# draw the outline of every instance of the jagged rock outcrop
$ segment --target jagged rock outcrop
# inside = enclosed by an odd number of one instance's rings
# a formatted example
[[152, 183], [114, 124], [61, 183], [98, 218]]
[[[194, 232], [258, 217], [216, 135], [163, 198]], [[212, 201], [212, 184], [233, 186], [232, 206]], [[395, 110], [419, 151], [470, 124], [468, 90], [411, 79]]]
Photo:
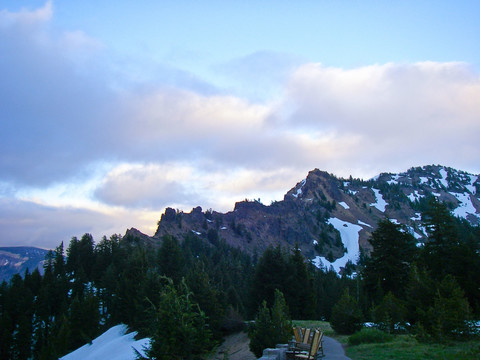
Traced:
[[199, 206], [188, 213], [167, 208], [159, 221], [157, 230], [153, 238], [158, 241], [164, 234], [171, 234], [181, 240], [189, 232], [211, 242], [223, 238], [227, 243], [250, 253], [260, 253], [270, 245], [292, 247], [298, 245], [306, 257], [313, 260], [318, 266], [322, 263], [328, 266], [336, 260], [336, 266], [344, 266], [347, 260], [357, 260], [359, 247], [369, 251], [370, 247], [368, 240], [380, 220], [386, 218], [403, 225], [422, 243], [426, 235], [421, 223], [419, 203], [423, 197], [434, 196], [447, 203], [455, 215], [465, 218], [473, 224], [479, 224], [480, 214], [480, 183], [479, 176], [439, 165], [412, 168], [401, 174], [383, 173], [368, 181], [353, 178], [343, 179], [317, 169], [310, 171], [307, 177], [298, 183], [282, 199], [267, 206], [255, 200], [236, 202], [233, 212], [221, 213], [210, 210], [204, 212]]

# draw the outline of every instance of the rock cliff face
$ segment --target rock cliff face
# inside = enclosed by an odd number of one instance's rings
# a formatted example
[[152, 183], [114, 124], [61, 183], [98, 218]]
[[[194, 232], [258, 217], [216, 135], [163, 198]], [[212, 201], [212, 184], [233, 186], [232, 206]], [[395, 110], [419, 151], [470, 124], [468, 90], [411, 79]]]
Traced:
[[310, 172], [306, 178], [295, 185], [284, 197], [282, 201], [274, 202], [268, 206], [256, 201], [244, 201], [236, 203], [233, 212], [223, 213], [212, 211], [203, 211], [199, 206], [188, 213], [167, 208], [159, 221], [157, 230], [152, 240], [159, 240], [164, 234], [171, 234], [181, 240], [187, 234], [194, 234], [213, 243], [221, 239], [250, 253], [261, 252], [271, 245], [275, 246], [279, 244], [285, 247], [299, 246], [305, 256], [319, 265], [333, 265], [338, 269], [346, 264], [347, 260], [357, 261], [359, 247], [370, 251], [369, 237], [376, 227], [379, 220], [387, 218], [394, 222], [404, 224], [420, 243], [426, 235], [421, 223], [419, 207], [421, 200], [429, 196], [434, 196], [447, 203], [455, 215], [465, 218], [473, 224], [480, 224], [480, 183], [479, 176], [439, 165], [413, 168], [401, 174], [383, 173], [373, 179], [366, 181], [358, 179], [343, 179], [317, 169]]

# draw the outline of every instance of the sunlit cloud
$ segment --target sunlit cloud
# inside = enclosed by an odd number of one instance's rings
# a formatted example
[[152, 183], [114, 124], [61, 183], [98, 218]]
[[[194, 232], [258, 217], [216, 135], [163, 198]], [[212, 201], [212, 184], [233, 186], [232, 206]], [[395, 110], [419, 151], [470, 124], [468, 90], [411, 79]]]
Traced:
[[[300, 61], [298, 56], [261, 50], [222, 64], [215, 63], [209, 70], [219, 72], [210, 79], [184, 68], [176, 67], [172, 61], [163, 62], [117, 55], [101, 40], [80, 29], [61, 30], [50, 25], [55, 14], [53, 3], [48, 1], [38, 9], [23, 9], [17, 12], [0, 10], [0, 107], [2, 140], [0, 144], [0, 214], [5, 215], [3, 236], [50, 241], [53, 247], [67, 234], [78, 235], [83, 230], [102, 236], [134, 226], [151, 234], [165, 206], [187, 211], [196, 206], [231, 212], [236, 201], [260, 198], [263, 203], [282, 199], [283, 195], [315, 167], [340, 176], [369, 178], [383, 171], [403, 171], [412, 166], [436, 163], [478, 173], [480, 118], [480, 76], [474, 68], [464, 62], [443, 62], [389, 63], [345, 68]], [[57, 221], [62, 222], [59, 231], [53, 230]]]

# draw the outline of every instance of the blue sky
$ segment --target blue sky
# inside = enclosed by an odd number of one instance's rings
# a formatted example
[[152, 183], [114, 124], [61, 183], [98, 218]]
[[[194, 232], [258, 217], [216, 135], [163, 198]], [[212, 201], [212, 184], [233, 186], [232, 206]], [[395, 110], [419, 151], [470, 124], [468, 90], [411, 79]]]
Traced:
[[197, 206], [230, 212], [237, 200], [259, 198], [266, 204], [279, 199], [314, 167], [345, 177], [369, 178], [383, 171], [399, 172], [418, 165], [440, 164], [480, 174], [478, 136], [480, 132], [480, 30], [478, 1], [148, 1], [11, 1], [0, 2], [0, 188], [0, 246], [32, 245], [50, 248], [88, 231], [97, 239], [135, 227], [150, 235], [166, 206], [188, 211]]

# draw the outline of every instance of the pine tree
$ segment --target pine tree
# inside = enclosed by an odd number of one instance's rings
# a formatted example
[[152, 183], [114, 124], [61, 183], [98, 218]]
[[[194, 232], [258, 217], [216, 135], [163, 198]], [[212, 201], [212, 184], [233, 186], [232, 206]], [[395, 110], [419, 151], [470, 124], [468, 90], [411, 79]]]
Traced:
[[363, 316], [359, 307], [357, 303], [354, 298], [350, 296], [348, 288], [346, 288], [342, 296], [332, 310], [332, 315], [330, 321], [331, 326], [337, 333], [346, 335], [351, 334], [361, 329], [362, 325]]
[[184, 275], [184, 271], [183, 267], [184, 263], [184, 259], [182, 251], [177, 239], [174, 237], [169, 235], [165, 235], [162, 239], [162, 244], [158, 252], [158, 260], [159, 270], [160, 274], [168, 277], [172, 279], [175, 283], [179, 283]]
[[249, 346], [251, 351], [258, 357], [261, 356], [264, 349], [275, 345], [275, 341], [273, 338], [272, 322], [271, 317], [270, 310], [267, 306], [266, 301], [263, 301], [261, 306], [259, 308], [254, 322], [249, 330], [250, 344]]
[[251, 294], [251, 304], [250, 308], [252, 313], [257, 310], [259, 305], [266, 301], [268, 306], [273, 306], [275, 290], [279, 290], [283, 293], [285, 293], [287, 288], [286, 281], [288, 275], [288, 260], [283, 250], [279, 247], [274, 248], [268, 247], [260, 258], [255, 268], [255, 272], [252, 283]]
[[414, 238], [399, 225], [393, 223], [387, 219], [378, 223], [378, 227], [372, 234], [370, 242], [373, 248], [369, 258], [365, 259], [365, 265], [363, 271], [363, 275], [367, 292], [374, 302], [380, 302], [383, 295], [391, 292], [397, 297], [401, 299], [405, 299], [405, 291], [408, 281], [408, 277], [411, 265], [414, 260], [417, 251]]
[[432, 337], [437, 340], [442, 341], [447, 338], [458, 338], [467, 337], [473, 333], [471, 326], [472, 316], [471, 310], [467, 300], [464, 295], [464, 293], [452, 275], [447, 275], [440, 284], [437, 290], [433, 305], [429, 310], [429, 323], [423, 324]]
[[211, 333], [207, 326], [205, 315], [198, 305], [193, 300], [192, 294], [184, 282], [180, 282], [178, 290], [174, 285], [171, 280], [165, 287], [161, 294], [157, 310], [156, 331], [152, 339], [151, 346], [147, 351], [147, 354], [150, 359], [162, 360], [179, 359], [193, 359], [207, 352], [211, 347]]
[[285, 280], [286, 284], [284, 288], [286, 298], [293, 318], [298, 319], [313, 319], [315, 312], [315, 303], [313, 295], [312, 280], [307, 268], [304, 257], [297, 245], [288, 260], [288, 265], [287, 277]]
[[272, 308], [268, 308], [266, 301], [263, 302], [258, 311], [254, 322], [249, 329], [250, 345], [250, 350], [259, 358], [265, 348], [271, 348], [276, 346], [276, 344], [287, 343], [291, 336], [291, 332], [292, 326], [289, 314], [288, 306], [282, 293], [277, 289], [274, 296], [275, 298]]
[[380, 329], [389, 333], [393, 333], [399, 331], [405, 331], [406, 327], [406, 323], [405, 322], [407, 314], [407, 310], [404, 304], [398, 299], [390, 292], [382, 299], [381, 303], [372, 310], [372, 315], [374, 321]]

